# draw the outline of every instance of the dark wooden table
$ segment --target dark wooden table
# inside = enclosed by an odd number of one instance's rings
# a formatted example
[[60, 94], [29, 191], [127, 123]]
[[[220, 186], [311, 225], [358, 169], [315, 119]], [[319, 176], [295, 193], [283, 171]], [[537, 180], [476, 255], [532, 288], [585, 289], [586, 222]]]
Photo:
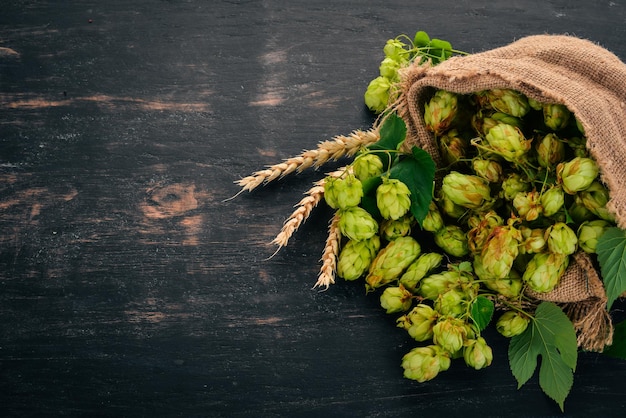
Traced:
[[[477, 373], [460, 363], [424, 385], [403, 378], [399, 360], [415, 345], [380, 307], [377, 295], [366, 295], [362, 283], [339, 282], [325, 292], [313, 291], [330, 212], [321, 206], [282, 252], [266, 261], [275, 248], [268, 245], [295, 204], [322, 172], [304, 173], [224, 203], [239, 190], [233, 181], [336, 135], [370, 127], [374, 117], [364, 108], [362, 96], [367, 83], [376, 75], [386, 39], [421, 29], [470, 53], [496, 47], [533, 33], [568, 33], [591, 39], [626, 59], [626, 3], [620, 0], [599, 2], [562, 0], [494, 2], [462, 0], [414, 1], [205, 1], [197, 0], [71, 1], [2, 0], [0, 8], [0, 416], [182, 416], [265, 417], [560, 416], [559, 407], [540, 390], [536, 377], [519, 390], [508, 368], [505, 339], [488, 334], [495, 353], [492, 366]], [[626, 363], [596, 354], [582, 353], [564, 416], [596, 417], [622, 416], [626, 407]]]

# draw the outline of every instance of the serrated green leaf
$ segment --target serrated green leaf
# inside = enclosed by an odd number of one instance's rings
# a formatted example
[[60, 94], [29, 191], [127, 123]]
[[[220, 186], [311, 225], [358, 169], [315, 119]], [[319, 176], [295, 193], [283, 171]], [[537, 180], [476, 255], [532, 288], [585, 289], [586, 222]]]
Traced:
[[407, 128], [404, 120], [395, 113], [392, 113], [388, 115], [380, 128], [380, 139], [376, 142], [367, 147], [370, 150], [381, 150], [386, 151], [399, 149], [400, 146], [406, 137]]
[[543, 391], [559, 405], [562, 411], [564, 402], [573, 384], [573, 376], [576, 366], [578, 352], [575, 330], [570, 320], [556, 304], [549, 302], [542, 302], [536, 309], [535, 315], [526, 331], [520, 335], [515, 336], [511, 339], [508, 353], [511, 370], [518, 383], [518, 389], [534, 374], [537, 364], [537, 357], [541, 355], [541, 362], [539, 374], [539, 383]]
[[408, 156], [394, 165], [390, 171], [390, 177], [402, 181], [409, 189], [411, 193], [410, 197], [411, 201], [411, 212], [420, 225], [428, 213], [430, 203], [432, 199], [434, 175], [435, 175], [435, 164], [430, 155], [425, 151], [417, 147], [413, 147], [411, 156]]
[[616, 227], [606, 229], [604, 234], [599, 238], [596, 249], [597, 254], [605, 289], [607, 294], [607, 309], [610, 309], [613, 303], [626, 289], [626, 231]]
[[450, 42], [436, 38], [431, 40], [430, 45], [432, 49], [432, 53], [440, 58], [440, 61], [444, 61], [452, 55], [452, 46]]
[[603, 354], [608, 356], [622, 359], [626, 359], [626, 320], [614, 326], [614, 330], [613, 341], [612, 345], [604, 349]]
[[480, 331], [484, 330], [490, 322], [492, 318], [494, 311], [494, 305], [492, 301], [487, 298], [483, 296], [478, 296], [473, 302], [471, 308], [471, 317], [473, 321]]

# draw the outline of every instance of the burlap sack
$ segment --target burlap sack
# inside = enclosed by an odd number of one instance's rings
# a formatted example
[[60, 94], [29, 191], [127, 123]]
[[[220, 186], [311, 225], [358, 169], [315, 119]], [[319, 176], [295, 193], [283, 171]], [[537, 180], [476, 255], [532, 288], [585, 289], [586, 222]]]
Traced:
[[[454, 57], [435, 66], [414, 64], [403, 72], [401, 97], [393, 107], [408, 125], [408, 137], [405, 147], [416, 145], [428, 151], [436, 162], [440, 163], [440, 155], [434, 137], [425, 127], [422, 115], [424, 106], [436, 89], [465, 94], [496, 88], [514, 89], [539, 102], [564, 104], [574, 113], [584, 127], [589, 152], [599, 164], [602, 180], [609, 189], [611, 198], [607, 208], [615, 214], [618, 226], [626, 229], [626, 65], [612, 53], [589, 41], [565, 35], [538, 35], [524, 38], [503, 47], [462, 57]], [[558, 288], [547, 294], [531, 294], [535, 299], [552, 301], [562, 305], [577, 329], [579, 346], [587, 350], [600, 351], [612, 342], [613, 329], [610, 316], [606, 310], [606, 294], [601, 280], [589, 256], [581, 252], [574, 257]]]

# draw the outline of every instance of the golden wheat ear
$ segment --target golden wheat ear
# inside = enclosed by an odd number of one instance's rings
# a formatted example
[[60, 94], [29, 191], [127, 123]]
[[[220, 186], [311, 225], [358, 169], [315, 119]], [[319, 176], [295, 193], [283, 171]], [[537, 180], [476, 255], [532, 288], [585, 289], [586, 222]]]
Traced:
[[341, 236], [339, 228], [339, 222], [340, 216], [338, 210], [330, 221], [328, 232], [328, 235], [321, 259], [322, 263], [319, 274], [318, 279], [313, 288], [324, 287], [323, 290], [327, 290], [331, 284], [335, 284], [335, 277], [340, 248]]
[[355, 155], [359, 151], [380, 139], [379, 129], [375, 128], [366, 131], [356, 130], [347, 136], [341, 135], [337, 135], [333, 139], [325, 141], [319, 143], [317, 148], [313, 150], [305, 150], [300, 155], [287, 159], [281, 163], [270, 166], [265, 169], [257, 171], [239, 180], [234, 182], [243, 188], [234, 196], [226, 200], [232, 199], [245, 191], [251, 191], [260, 186], [295, 172], [299, 173], [307, 169], [312, 167], [316, 169], [330, 161], [335, 161], [343, 157], [350, 157]]

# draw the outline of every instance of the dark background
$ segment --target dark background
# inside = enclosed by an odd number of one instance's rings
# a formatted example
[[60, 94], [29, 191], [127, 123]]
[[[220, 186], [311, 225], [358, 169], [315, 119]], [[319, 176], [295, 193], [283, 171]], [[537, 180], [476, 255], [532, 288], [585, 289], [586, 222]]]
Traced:
[[363, 284], [339, 282], [324, 293], [313, 289], [331, 212], [321, 206], [282, 252], [266, 262], [274, 248], [268, 245], [303, 194], [323, 172], [304, 173], [223, 203], [239, 190], [233, 181], [336, 135], [370, 127], [374, 117], [364, 108], [362, 95], [369, 81], [376, 76], [386, 39], [423, 30], [469, 53], [489, 49], [535, 33], [566, 33], [588, 38], [626, 59], [626, 5], [624, 1], [503, 1], [229, 1], [207, 0], [23, 1], [1, 0], [0, 5], [0, 414], [4, 416], [359, 417], [457, 416], [623, 416], [626, 405], [626, 362], [587, 352], [580, 355], [573, 388], [565, 404], [565, 415], [541, 390], [535, 377], [519, 390], [508, 368], [507, 341], [491, 332], [486, 335], [495, 352], [492, 366], [482, 371], [470, 370], [461, 362], [424, 385], [402, 378], [401, 357], [415, 345], [379, 306], [378, 295], [365, 295]]

